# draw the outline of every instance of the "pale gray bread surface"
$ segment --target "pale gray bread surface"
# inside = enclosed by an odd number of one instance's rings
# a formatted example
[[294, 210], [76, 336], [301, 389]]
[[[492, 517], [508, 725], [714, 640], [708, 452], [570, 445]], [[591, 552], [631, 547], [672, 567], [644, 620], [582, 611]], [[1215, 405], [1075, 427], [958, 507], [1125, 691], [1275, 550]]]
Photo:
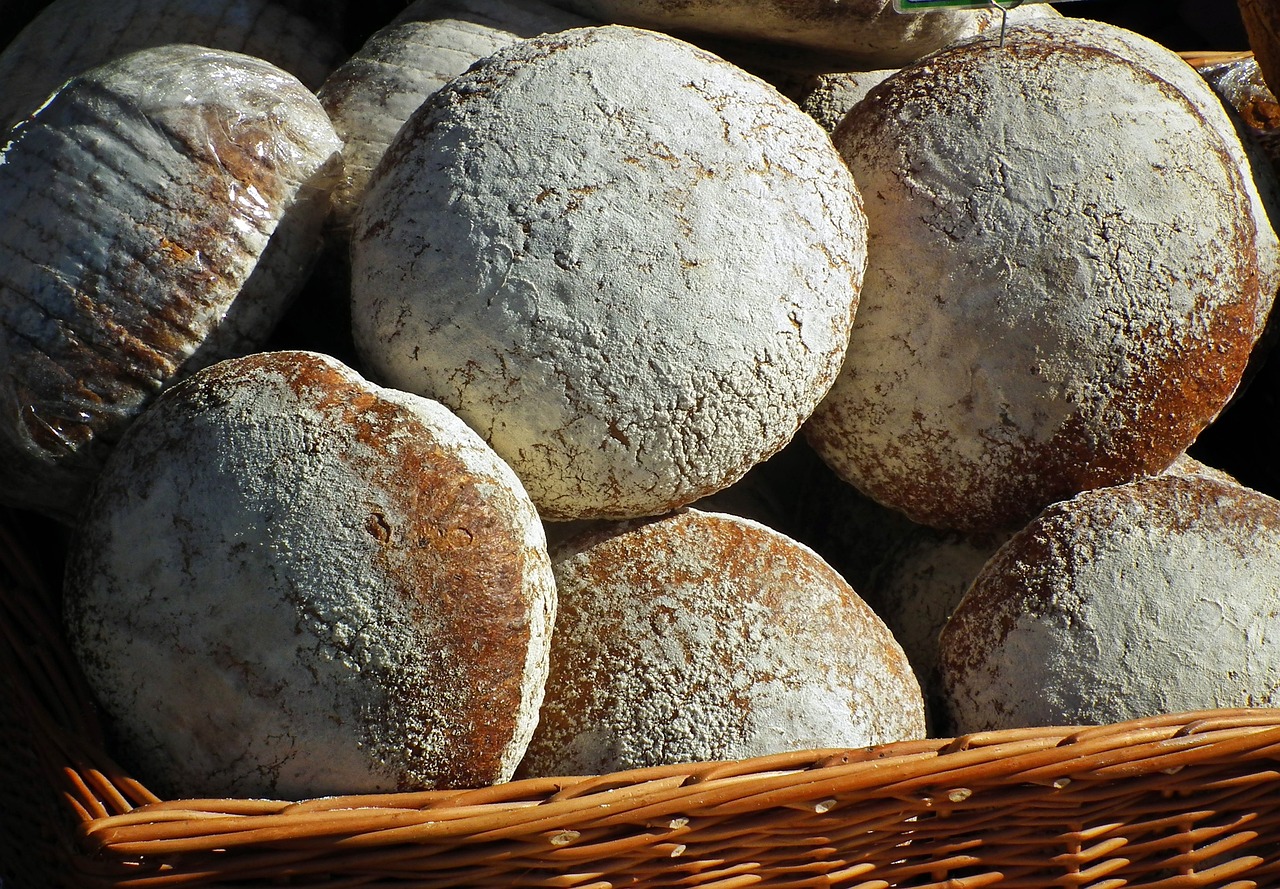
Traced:
[[668, 763], [744, 758], [796, 749], [861, 746], [924, 737], [925, 727], [921, 690], [900, 647], [883, 623], [846, 583], [810, 549], [749, 519], [687, 508], [657, 519], [608, 524], [564, 543], [552, 553], [560, 601], [544, 710], [519, 775], [596, 774]]
[[316, 254], [330, 189], [340, 161], [340, 142], [315, 95], [285, 71], [251, 56], [172, 44], [131, 54], [78, 76], [17, 131], [0, 156], [0, 489], [5, 501], [71, 521], [106, 453], [132, 418], [167, 384], [198, 366], [260, 347], [302, 283]]
[[346, 56], [340, 44], [305, 17], [269, 0], [112, 0], [52, 0], [0, 54], [0, 83], [6, 85], [0, 98], [0, 128], [6, 129], [33, 111], [70, 77], [136, 50], [173, 43], [193, 44], [243, 53], [265, 59], [297, 76], [311, 91], [317, 89], [331, 70]]
[[331, 358], [313, 353], [261, 353], [212, 365], [164, 394], [128, 433], [102, 477], [70, 555], [66, 589], [67, 627], [76, 654], [121, 743], [120, 754], [147, 784], [165, 794], [297, 798], [326, 794], [478, 786], [509, 778], [531, 734], [542, 693], [555, 605], [554, 583], [541, 524], [517, 478], [464, 424], [436, 402], [371, 385]]
[[1276, 707], [1280, 699], [1280, 502], [1208, 472], [1179, 471], [1118, 486], [1091, 490], [1049, 507], [1006, 543], [983, 568], [941, 634], [940, 651], [942, 682], [955, 733], [1038, 725], [1105, 724], [1157, 714], [1224, 707]]
[[[809, 60], [802, 54], [779, 53], [776, 45], [759, 43], [743, 45], [711, 45], [712, 50], [726, 52], [729, 59], [775, 84], [782, 92], [795, 100], [830, 133], [847, 112], [875, 86], [898, 68], [861, 65], [837, 65], [833, 70], [804, 63]], [[1045, 4], [1031, 4], [1017, 7], [1006, 12], [1007, 23], [1011, 24], [1033, 18], [1061, 15], [1054, 8]], [[994, 13], [986, 12], [991, 18], [976, 17], [969, 28], [953, 39], [983, 34], [997, 40], [1001, 18]]]
[[[790, 67], [812, 66], [813, 70], [867, 69], [896, 67], [909, 63], [953, 41], [978, 33], [992, 23], [990, 10], [938, 10], [909, 16], [897, 13], [889, 0], [744, 0], [561, 0], [560, 5], [597, 20], [656, 29], [691, 37], [702, 35], [779, 47], [778, 58]], [[801, 51], [788, 53], [790, 47]]]
[[404, 126], [371, 184], [352, 238], [352, 321], [360, 356], [380, 380], [448, 403], [512, 464], [549, 520], [663, 513], [728, 485], [788, 441], [836, 376], [858, 298], [865, 234], [856, 185], [820, 127], [764, 82], [675, 38], [628, 27], [575, 29], [510, 45], [438, 91]]
[[[967, 534], [918, 526], [885, 547], [883, 558], [872, 571], [862, 595], [884, 620], [899, 641], [916, 671], [931, 707], [931, 714], [941, 717], [940, 707], [934, 707], [941, 694], [938, 681], [938, 660], [939, 638], [942, 628], [988, 560], [1011, 535], [998, 533]], [[1233, 484], [1237, 481], [1227, 473], [1204, 464], [1184, 454], [1167, 469], [1166, 473], [1207, 477], [1214, 480]], [[933, 730], [951, 734], [951, 728], [940, 718]]]
[[868, 71], [843, 72], [817, 75], [807, 84], [800, 102], [801, 107], [808, 113], [828, 132], [833, 132], [847, 113], [876, 86], [893, 73], [897, 69], [876, 69]]
[[833, 136], [865, 197], [870, 230], [868, 271], [844, 372], [806, 428], [809, 439], [839, 473], [866, 493], [925, 524], [971, 530], [1015, 530], [1045, 505], [1084, 489], [1159, 472], [1176, 458], [1229, 401], [1276, 293], [1277, 240], [1263, 210], [1243, 148], [1217, 97], [1179, 56], [1145, 38], [1102, 23], [1063, 16], [1012, 26], [1003, 47], [988, 38], [963, 41], [889, 77], [852, 110]]
[[917, 526], [915, 530], [889, 546], [873, 572], [863, 596], [885, 622], [902, 646], [928, 699], [937, 696], [938, 637], [944, 625], [983, 566], [1009, 535], [999, 534], [966, 534]]
[[534, 0], [419, 0], [405, 9], [393, 22], [372, 35], [354, 55], [331, 73], [317, 93], [344, 142], [343, 178], [333, 192], [334, 226], [340, 232], [348, 228], [373, 170], [402, 125], [427, 97], [479, 59], [518, 39], [589, 24], [586, 19]]
[[[833, 131], [847, 113], [873, 88], [897, 70], [897, 68], [875, 68], [812, 74], [800, 89], [799, 103], [804, 110], [812, 116], [829, 132]], [[1057, 17], [1062, 14], [1047, 4], [1028, 4], [1004, 12], [1006, 26], [1036, 18]], [[998, 39], [1001, 17], [997, 14], [992, 25], [983, 32], [990, 39]], [[957, 39], [972, 35], [960, 34]]]
[[571, 30], [515, 43], [480, 63], [432, 96], [402, 129], [371, 183], [352, 235], [353, 332], [361, 358], [380, 381], [438, 399], [454, 409], [512, 464], [548, 520], [659, 514], [725, 487], [788, 442], [833, 381], [846, 346], [865, 259], [865, 224], [856, 187], [822, 128], [766, 83], [684, 42], [648, 31], [614, 26]]

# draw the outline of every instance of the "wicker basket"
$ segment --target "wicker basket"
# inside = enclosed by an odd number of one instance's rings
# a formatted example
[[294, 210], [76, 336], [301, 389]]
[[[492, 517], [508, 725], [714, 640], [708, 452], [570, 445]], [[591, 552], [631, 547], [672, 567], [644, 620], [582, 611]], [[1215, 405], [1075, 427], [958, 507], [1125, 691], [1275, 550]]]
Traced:
[[111, 762], [81, 680], [55, 629], [58, 532], [28, 515], [0, 515], [0, 667], [4, 675], [0, 736], [6, 772], [0, 791], [0, 873], [5, 888], [225, 886], [605, 887], [933, 887], [939, 889], [1078, 887], [1091, 889], [1280, 886], [1280, 710], [1236, 710], [1171, 715], [1104, 727], [1028, 729], [853, 750], [816, 750], [742, 761], [674, 766], [601, 776], [529, 780], [479, 790], [333, 798], [301, 802], [242, 800], [161, 800]]

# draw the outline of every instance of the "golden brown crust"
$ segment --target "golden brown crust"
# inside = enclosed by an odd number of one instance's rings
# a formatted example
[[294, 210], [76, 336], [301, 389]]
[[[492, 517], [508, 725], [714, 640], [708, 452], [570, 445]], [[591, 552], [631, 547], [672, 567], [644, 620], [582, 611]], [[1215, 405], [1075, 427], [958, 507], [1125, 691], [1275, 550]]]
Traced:
[[924, 734], [924, 715], [919, 686], [903, 652], [881, 621], [831, 568], [810, 550], [750, 520], [688, 508], [661, 518], [600, 526], [562, 544], [553, 555], [561, 603], [542, 719], [522, 769], [527, 774], [598, 772], [664, 762], [727, 758], [819, 745], [859, 745]]
[[[419, 418], [334, 367], [289, 352], [247, 356], [237, 364], [237, 375], [207, 378], [216, 387], [244, 385], [263, 373], [286, 373], [299, 399], [327, 415], [327, 422], [349, 429], [359, 447], [345, 451], [352, 472], [362, 477], [384, 502], [370, 510], [363, 527], [377, 543], [370, 568], [411, 609], [443, 622], [435, 631], [442, 646], [454, 639], [457, 649], [449, 654], [449, 669], [435, 676], [431, 695], [460, 703], [445, 733], [448, 757], [439, 750], [406, 748], [402, 758], [415, 763], [440, 761], [433, 780], [439, 787], [473, 787], [491, 783], [500, 772], [507, 745], [525, 720], [522, 664], [532, 643], [526, 581], [540, 555], [526, 544], [524, 532], [509, 515], [499, 512], [483, 480], [452, 445]], [[385, 723], [401, 724], [419, 710], [424, 689], [390, 681]], [[421, 775], [402, 774], [399, 789], [421, 787]], [[369, 743], [386, 743], [375, 735]]]
[[[832, 135], [862, 186], [872, 230], [868, 270], [845, 375], [805, 430], [811, 443], [863, 491], [924, 524], [970, 530], [1016, 529], [1045, 505], [1083, 490], [1161, 472], [1215, 419], [1238, 385], [1271, 301], [1276, 248], [1238, 140], [1215, 97], [1175, 55], [1095, 25], [1052, 19], [1014, 31], [1005, 45], [979, 40], [959, 44], [897, 73], [871, 92]], [[1061, 89], [1078, 78], [1080, 90], [1099, 90], [1106, 70], [1110, 89], [1130, 98], [1117, 106], [1116, 130], [1089, 127], [1110, 117]], [[1141, 101], [1168, 109], [1149, 123], [1124, 117]], [[1063, 109], [1042, 106], [1042, 96], [1056, 96]], [[1202, 233], [1173, 248], [1193, 225]]]
[[[512, 473], [467, 427], [437, 404], [370, 385], [332, 359], [311, 353], [262, 353], [216, 364], [167, 392], [127, 434], [91, 500], [69, 572], [71, 622], [83, 662], [113, 716], [129, 723], [130, 748], [160, 784], [269, 795], [480, 786], [509, 778], [533, 728], [545, 673], [555, 593], [537, 513]], [[203, 697], [209, 718], [187, 727], [182, 708]], [[168, 689], [166, 674], [190, 674]], [[173, 750], [174, 737], [186, 738], [181, 754]], [[217, 700], [227, 683], [238, 690]]]

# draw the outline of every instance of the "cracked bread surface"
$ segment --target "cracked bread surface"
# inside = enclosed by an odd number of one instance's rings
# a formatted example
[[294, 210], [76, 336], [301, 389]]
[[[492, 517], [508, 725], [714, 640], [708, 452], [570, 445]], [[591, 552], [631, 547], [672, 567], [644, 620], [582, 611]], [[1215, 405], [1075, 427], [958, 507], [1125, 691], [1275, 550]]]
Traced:
[[764, 82], [680, 40], [636, 29], [613, 26], [570, 30], [505, 47], [439, 91], [406, 123], [375, 173], [352, 234], [353, 328], [362, 359], [380, 381], [437, 399], [454, 409], [516, 469], [545, 517], [557, 521], [659, 514], [726, 487], [788, 442], [836, 377], [853, 318], [865, 255], [865, 225], [855, 184], [820, 126]]

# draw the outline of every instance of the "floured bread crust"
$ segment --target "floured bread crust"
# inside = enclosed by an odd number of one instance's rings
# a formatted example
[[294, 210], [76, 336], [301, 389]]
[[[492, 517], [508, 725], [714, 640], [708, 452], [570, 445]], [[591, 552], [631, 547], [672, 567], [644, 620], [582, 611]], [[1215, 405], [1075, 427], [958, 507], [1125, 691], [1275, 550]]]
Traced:
[[131, 429], [101, 478], [70, 556], [66, 590], [67, 626], [78, 658], [121, 740], [123, 755], [154, 786], [188, 795], [306, 797], [325, 794], [482, 785], [510, 778], [533, 729], [545, 679], [554, 606], [554, 584], [541, 523], [514, 474], [463, 424], [437, 403], [371, 385], [332, 359], [312, 353], [268, 353], [219, 363], [169, 391]]
[[1106, 724], [1154, 714], [1223, 707], [1275, 707], [1280, 699], [1280, 502], [1211, 473], [1187, 469], [1124, 485], [1093, 490], [1050, 507], [1008, 541], [983, 568], [941, 634], [940, 665], [947, 706], [957, 732], [1053, 724]]
[[990, 25], [994, 17], [989, 10], [936, 10], [923, 14], [902, 15], [895, 11], [890, 0], [560, 0], [561, 5], [598, 20], [638, 26], [684, 35], [703, 35], [803, 50], [786, 56], [787, 62], [795, 67], [808, 62], [812, 70], [841, 70], [897, 67], [915, 60], [958, 39], [974, 35]]
[[520, 771], [522, 775], [592, 774], [665, 763], [741, 758], [793, 749], [868, 745], [925, 736], [921, 690], [898, 643], [866, 604], [813, 551], [749, 519], [688, 509], [655, 520], [608, 524], [564, 543], [552, 554], [561, 603], [542, 719]]
[[437, 399], [454, 409], [513, 466], [547, 519], [622, 518], [663, 513], [728, 486], [789, 441], [835, 379], [848, 340], [864, 263], [866, 232], [856, 186], [819, 125], [764, 82], [683, 41], [635, 28], [581, 28], [522, 41], [498, 51], [433, 95], [401, 130], [370, 184], [352, 235], [353, 332], [361, 358], [380, 381]]
[[1004, 47], [991, 40], [964, 41], [886, 79], [845, 118], [834, 137], [865, 197], [871, 235], [867, 276], [843, 373], [807, 428], [811, 443], [843, 477], [874, 498], [925, 524], [968, 530], [1016, 529], [1044, 506], [1084, 489], [1153, 474], [1168, 466], [1220, 411], [1236, 388], [1276, 293], [1277, 245], [1236, 133], [1216, 96], [1183, 60], [1149, 40], [1101, 23], [1061, 16], [1011, 27]]
[[535, 0], [418, 0], [378, 32], [328, 77], [317, 93], [344, 142], [342, 180], [333, 191], [334, 218], [330, 223], [344, 236], [373, 171], [402, 125], [426, 98], [478, 60], [523, 37], [591, 24], [588, 20]]
[[273, 0], [115, 0], [107, 4], [96, 0], [52, 0], [0, 53], [0, 82], [6, 85], [0, 101], [0, 129], [5, 130], [33, 111], [70, 77], [138, 50], [179, 43], [237, 52], [263, 59], [295, 75], [309, 90], [316, 90], [345, 53], [340, 43], [304, 16]]
[[262, 346], [303, 282], [317, 253], [331, 185], [340, 161], [340, 142], [319, 101], [295, 78], [269, 63], [248, 56], [186, 45], [170, 45], [136, 52], [74, 78], [30, 120], [17, 128], [0, 158], [0, 489], [7, 502], [71, 522], [106, 455], [129, 422], [166, 386], [194, 369]]

